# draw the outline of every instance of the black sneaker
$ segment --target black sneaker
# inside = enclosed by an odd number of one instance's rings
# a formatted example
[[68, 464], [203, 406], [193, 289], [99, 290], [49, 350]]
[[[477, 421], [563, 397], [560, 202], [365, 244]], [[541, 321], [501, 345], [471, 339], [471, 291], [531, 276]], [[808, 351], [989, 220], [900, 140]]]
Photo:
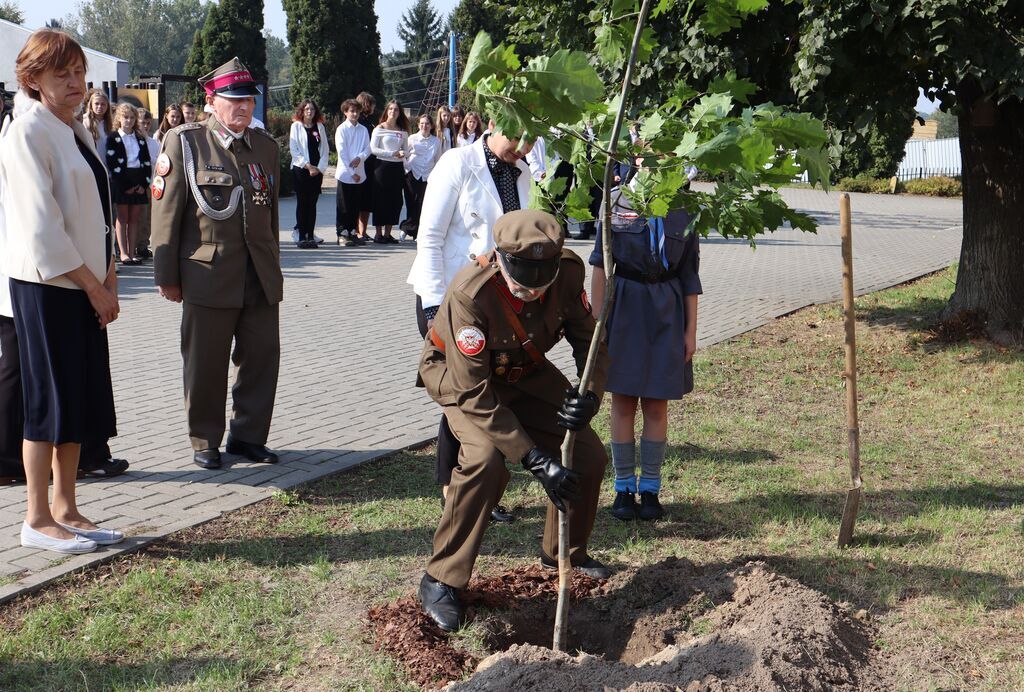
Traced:
[[636, 519], [637, 515], [637, 510], [635, 497], [634, 493], [625, 491], [618, 491], [616, 495], [611, 511], [612, 515], [616, 518], [623, 521], [628, 521]]
[[642, 492], [640, 495], [640, 507], [637, 511], [637, 517], [642, 520], [647, 521], [657, 520], [663, 518], [665, 513], [660, 503], [657, 493], [649, 492]]

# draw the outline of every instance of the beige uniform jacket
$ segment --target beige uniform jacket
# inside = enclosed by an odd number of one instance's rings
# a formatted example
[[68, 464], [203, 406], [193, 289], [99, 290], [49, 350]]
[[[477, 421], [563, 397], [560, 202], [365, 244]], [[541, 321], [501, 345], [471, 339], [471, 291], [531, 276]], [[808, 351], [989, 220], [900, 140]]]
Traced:
[[282, 301], [283, 279], [280, 267], [278, 198], [279, 182], [279, 151], [277, 143], [265, 132], [248, 128], [243, 137], [236, 139], [212, 116], [204, 122], [179, 126], [165, 135], [152, 184], [152, 235], [155, 283], [159, 286], [181, 286], [185, 302], [213, 308], [243, 308], [249, 258], [265, 297], [271, 305]]
[[[420, 381], [433, 399], [443, 406], [456, 405], [493, 443], [510, 462], [519, 462], [535, 445], [508, 402], [523, 402], [523, 394], [558, 406], [562, 405], [569, 382], [559, 369], [549, 361], [537, 368], [522, 347], [500, 301], [505, 300], [499, 282], [503, 282], [494, 261], [484, 266], [474, 262], [459, 271], [446, 294], [433, 324], [434, 337], [443, 343], [443, 349], [427, 334], [419, 368]], [[583, 370], [595, 325], [584, 288], [585, 268], [581, 259], [569, 249], [562, 252], [559, 275], [541, 300], [522, 304], [517, 317], [541, 353], [546, 353], [564, 336], [571, 346], [579, 375]], [[601, 399], [607, 377], [608, 356], [603, 341], [598, 354], [590, 389]], [[530, 370], [512, 383], [509, 376], [516, 367]], [[555, 430], [556, 422], [552, 415], [551, 426]]]

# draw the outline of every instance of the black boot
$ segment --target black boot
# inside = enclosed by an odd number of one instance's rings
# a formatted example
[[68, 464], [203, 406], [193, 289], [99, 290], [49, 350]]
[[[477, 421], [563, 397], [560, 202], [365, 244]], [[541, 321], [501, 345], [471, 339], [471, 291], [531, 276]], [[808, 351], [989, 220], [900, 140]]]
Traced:
[[418, 597], [424, 610], [441, 629], [447, 632], [454, 632], [461, 626], [464, 615], [464, 611], [455, 588], [438, 581], [425, 572], [421, 580], [418, 591]]
[[636, 519], [637, 510], [634, 492], [620, 491], [616, 493], [614, 502], [610, 513], [616, 518], [623, 521], [630, 521]]
[[642, 492], [640, 495], [641, 505], [637, 512], [637, 517], [642, 520], [647, 521], [657, 520], [663, 518], [665, 513], [660, 503], [657, 493], [651, 492]]

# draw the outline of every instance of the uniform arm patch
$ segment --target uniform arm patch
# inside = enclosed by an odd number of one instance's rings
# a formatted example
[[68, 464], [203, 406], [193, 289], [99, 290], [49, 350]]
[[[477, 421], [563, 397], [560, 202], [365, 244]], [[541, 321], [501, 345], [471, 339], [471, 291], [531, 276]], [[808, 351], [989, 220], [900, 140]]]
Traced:
[[468, 356], [476, 356], [483, 350], [486, 344], [485, 338], [482, 332], [479, 328], [470, 326], [463, 326], [456, 333], [456, 344], [458, 349], [464, 354]]

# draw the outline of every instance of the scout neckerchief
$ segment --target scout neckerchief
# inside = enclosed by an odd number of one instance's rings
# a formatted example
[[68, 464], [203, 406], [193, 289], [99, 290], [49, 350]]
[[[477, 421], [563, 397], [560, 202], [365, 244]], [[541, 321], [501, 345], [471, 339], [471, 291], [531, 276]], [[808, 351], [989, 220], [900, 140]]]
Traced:
[[654, 217], [648, 219], [648, 227], [650, 242], [650, 248], [652, 256], [662, 265], [664, 269], [669, 269], [669, 263], [665, 251], [665, 238], [664, 217]]

